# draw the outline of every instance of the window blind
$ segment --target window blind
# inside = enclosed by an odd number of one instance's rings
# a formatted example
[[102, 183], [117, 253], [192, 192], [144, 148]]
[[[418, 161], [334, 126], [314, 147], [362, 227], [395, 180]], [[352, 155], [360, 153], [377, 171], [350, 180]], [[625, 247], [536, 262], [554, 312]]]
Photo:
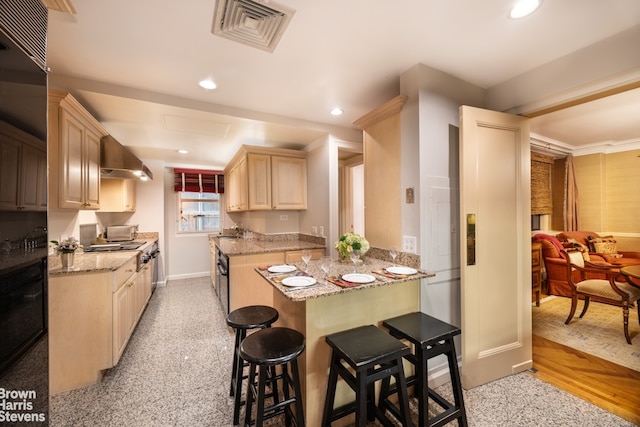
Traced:
[[551, 214], [553, 210], [552, 193], [552, 175], [553, 157], [543, 155], [536, 153], [531, 153], [531, 214]]
[[224, 194], [224, 175], [222, 171], [190, 169], [184, 169], [174, 168], [174, 191], [179, 192], [190, 192], [213, 193]]

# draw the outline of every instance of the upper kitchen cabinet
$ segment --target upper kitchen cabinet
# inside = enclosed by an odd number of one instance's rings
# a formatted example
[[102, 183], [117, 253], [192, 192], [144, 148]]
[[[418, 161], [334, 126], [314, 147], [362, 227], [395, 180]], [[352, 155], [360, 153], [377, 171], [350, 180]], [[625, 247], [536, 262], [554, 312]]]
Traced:
[[230, 162], [225, 170], [227, 212], [270, 210], [305, 210], [307, 206], [307, 187], [306, 152], [296, 150], [260, 147], [243, 145]]
[[31, 135], [5, 122], [0, 121], [0, 180], [3, 184], [0, 190], [0, 210], [47, 211], [47, 163], [46, 144], [42, 141]]
[[100, 212], [135, 212], [136, 208], [136, 190], [137, 180], [133, 179], [126, 179], [104, 178], [101, 179], [100, 198]]
[[307, 165], [306, 158], [296, 158], [281, 156], [271, 156], [271, 163], [272, 171], [271, 175], [272, 181], [272, 202], [273, 210], [303, 210], [307, 208]]
[[108, 133], [83, 106], [69, 94], [53, 91], [49, 91], [49, 100], [48, 134], [49, 140], [49, 185], [50, 207], [64, 209], [83, 209], [96, 210], [100, 208], [100, 139]]

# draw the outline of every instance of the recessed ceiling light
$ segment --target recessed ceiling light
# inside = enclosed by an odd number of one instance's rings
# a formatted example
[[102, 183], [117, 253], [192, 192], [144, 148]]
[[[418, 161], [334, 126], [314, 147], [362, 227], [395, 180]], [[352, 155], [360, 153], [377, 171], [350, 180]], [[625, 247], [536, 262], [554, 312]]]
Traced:
[[176, 151], [178, 151], [178, 153], [183, 154], [187, 154], [188, 152], [187, 150], [181, 149]]
[[510, 12], [510, 18], [516, 19], [525, 17], [529, 15], [539, 8], [543, 0], [518, 0], [513, 7]]
[[334, 107], [330, 112], [331, 115], [338, 116], [343, 114], [343, 110], [341, 108], [337, 107]]
[[217, 85], [210, 79], [206, 79], [201, 81], [200, 80], [199, 84], [201, 87], [207, 90], [212, 90], [216, 89]]

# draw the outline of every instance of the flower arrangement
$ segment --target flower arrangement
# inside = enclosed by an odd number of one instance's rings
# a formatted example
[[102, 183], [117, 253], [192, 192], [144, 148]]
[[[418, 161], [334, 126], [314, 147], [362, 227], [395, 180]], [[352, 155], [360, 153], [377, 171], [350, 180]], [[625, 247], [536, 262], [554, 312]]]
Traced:
[[339, 253], [342, 258], [348, 258], [350, 253], [354, 251], [360, 251], [361, 255], [363, 255], [369, 250], [370, 246], [368, 241], [363, 237], [355, 233], [345, 233], [336, 241], [334, 246]]
[[50, 241], [55, 245], [53, 248], [55, 252], [59, 254], [66, 253], [74, 253], [77, 249], [81, 247], [78, 243], [74, 237], [68, 237], [68, 238], [59, 242], [54, 240]]

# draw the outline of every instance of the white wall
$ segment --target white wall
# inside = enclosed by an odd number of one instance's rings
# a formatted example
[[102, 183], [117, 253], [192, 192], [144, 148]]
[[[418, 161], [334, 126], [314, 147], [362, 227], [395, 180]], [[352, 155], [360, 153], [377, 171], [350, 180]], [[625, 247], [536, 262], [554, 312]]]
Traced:
[[307, 211], [300, 211], [300, 232], [304, 234], [312, 234], [312, 227], [323, 226], [325, 236], [329, 233], [330, 227], [330, 216], [332, 205], [330, 201], [331, 197], [330, 160], [330, 137], [328, 136], [320, 139], [309, 145], [307, 157]]
[[456, 128], [458, 124], [458, 107], [463, 104], [481, 106], [484, 100], [484, 90], [422, 64], [418, 64], [401, 76], [401, 94], [409, 97], [402, 111], [402, 162], [403, 170], [402, 187], [415, 187], [416, 203], [412, 205], [403, 202], [403, 234], [418, 236], [422, 267], [437, 273], [434, 278], [423, 281], [421, 296], [421, 310], [453, 324], [460, 324], [458, 217], [458, 144]]
[[210, 272], [210, 250], [208, 233], [188, 234], [177, 234], [178, 215], [177, 208], [177, 196], [173, 189], [173, 168], [165, 167], [157, 179], [162, 180], [164, 187], [164, 207], [156, 207], [156, 215], [161, 217], [164, 208], [164, 222], [163, 228], [166, 241], [165, 250], [162, 257], [165, 267], [165, 272], [167, 280], [209, 276]]

